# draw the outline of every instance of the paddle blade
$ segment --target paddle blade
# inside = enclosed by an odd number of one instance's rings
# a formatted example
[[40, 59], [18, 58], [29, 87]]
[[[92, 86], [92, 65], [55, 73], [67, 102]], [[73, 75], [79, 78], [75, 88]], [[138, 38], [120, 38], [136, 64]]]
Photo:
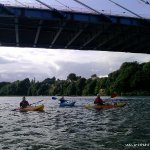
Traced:
[[114, 98], [115, 97], [119, 95], [117, 93], [113, 93], [111, 96], [111, 98]]
[[16, 111], [18, 109], [12, 109], [14, 110], [10, 110], [12, 111]]
[[53, 101], [54, 100], [58, 99], [56, 97], [52, 97]]

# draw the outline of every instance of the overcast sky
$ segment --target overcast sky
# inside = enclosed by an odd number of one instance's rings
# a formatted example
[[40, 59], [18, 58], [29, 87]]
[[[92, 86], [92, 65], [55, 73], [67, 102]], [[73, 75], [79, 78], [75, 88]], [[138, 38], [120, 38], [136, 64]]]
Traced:
[[137, 61], [140, 63], [150, 61], [150, 55], [144, 54], [121, 53], [115, 52], [88, 51], [68, 50], [60, 50], [44, 49], [22, 48], [6, 48], [0, 47], [0, 81], [9, 81], [22, 80], [27, 77], [31, 79], [35, 78], [40, 81], [46, 78], [55, 76], [57, 78], [61, 79], [65, 79], [69, 73], [76, 73], [76, 75], [88, 78], [93, 74], [96, 74], [101, 77], [106, 76], [113, 71], [117, 70], [123, 62], [128, 62]]
[[[35, 78], [40, 81], [44, 80], [46, 78], [55, 76], [57, 78], [62, 79], [66, 79], [69, 73], [76, 73], [76, 75], [88, 78], [93, 74], [96, 74], [101, 77], [106, 76], [110, 73], [118, 69], [119, 69], [120, 65], [124, 62], [138, 61], [139, 63], [146, 62], [150, 61], [150, 55], [146, 54], [140, 54], [124, 53], [112, 52], [90, 51], [66, 50], [56, 49], [58, 50], [46, 49], [20, 48], [0, 47], [0, 81], [11, 81], [22, 80], [28, 77], [31, 79]], [[149, 17], [150, 11], [150, 6], [143, 3], [139, 0], [113, 0], [116, 2], [139, 14], [143, 14]], [[109, 0], [83, 0], [81, 1], [89, 5], [94, 8], [101, 10], [101, 9], [114, 11], [120, 13], [124, 11], [108, 1]], [[82, 7], [77, 4], [71, 0], [43, 0], [43, 2], [50, 2], [54, 5], [61, 6], [57, 1], [62, 2], [70, 7]], [[17, 0], [21, 2], [25, 2], [25, 0]], [[30, 0], [28, 1], [34, 3], [36, 1]]]

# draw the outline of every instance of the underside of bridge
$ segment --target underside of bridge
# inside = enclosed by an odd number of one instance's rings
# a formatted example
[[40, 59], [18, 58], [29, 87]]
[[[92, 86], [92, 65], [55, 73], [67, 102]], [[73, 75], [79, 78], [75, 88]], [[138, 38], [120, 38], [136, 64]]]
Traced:
[[145, 53], [150, 54], [150, 25], [149, 20], [146, 20], [135, 18], [119, 16], [108, 16], [100, 15], [83, 13], [75, 12], [61, 12], [61, 15], [57, 12], [44, 9], [23, 8], [11, 7], [6, 7], [0, 6], [0, 46], [21, 47], [48, 48], [57, 49], [70, 49], [85, 50], [108, 51], [126, 52], [139, 53]]

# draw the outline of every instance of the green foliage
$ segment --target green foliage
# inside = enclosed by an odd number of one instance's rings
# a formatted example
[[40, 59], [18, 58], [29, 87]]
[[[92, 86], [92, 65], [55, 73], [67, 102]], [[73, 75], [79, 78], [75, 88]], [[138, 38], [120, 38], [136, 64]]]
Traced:
[[91, 75], [91, 78], [97, 78], [97, 76], [98, 75], [95, 74]]
[[107, 83], [108, 79], [107, 77], [103, 78], [97, 78], [97, 79], [95, 90], [94, 94], [95, 92], [95, 94], [100, 93], [102, 95], [106, 95], [106, 89], [108, 85], [107, 86], [108, 81]]
[[121, 65], [120, 69], [110, 74], [109, 75], [109, 79], [108, 77], [110, 87], [106, 88], [109, 89], [110, 93], [114, 91], [121, 94], [128, 93], [134, 93], [135, 96], [137, 91], [138, 94], [140, 90], [140, 93], [143, 93], [141, 92], [142, 90], [144, 94], [146, 90], [147, 92], [145, 93], [150, 93], [150, 88], [148, 86], [150, 82], [150, 76], [149, 72], [150, 68], [150, 62], [141, 64], [139, 64], [136, 62], [130, 62], [128, 63], [126, 62]]
[[76, 87], [76, 95], [80, 96], [84, 93], [82, 93], [86, 84], [86, 79], [84, 78], [79, 78], [81, 79], [77, 80], [76, 85], [77, 89]]
[[66, 90], [66, 95], [76, 95], [76, 84], [75, 86], [74, 82], [71, 82], [68, 86]]
[[77, 77], [75, 73], [71, 73], [67, 76], [67, 80], [74, 81], [78, 80], [77, 79]]
[[83, 91], [83, 95], [95, 95], [96, 93], [95, 94], [95, 89], [97, 81], [95, 78], [94, 80], [90, 78], [91, 79], [87, 79], [86, 82], [86, 84], [84, 90]]
[[30, 80], [27, 78], [22, 81], [19, 81], [17, 85], [17, 95], [27, 95], [28, 91], [28, 89], [30, 86]]
[[84, 78], [80, 76], [78, 76], [74, 73], [70, 73], [67, 77], [67, 80], [61, 80], [54, 78], [56, 77], [48, 78], [46, 79], [41, 82], [37, 81], [35, 83], [35, 79], [31, 81], [27, 78], [21, 81], [16, 81], [11, 83], [9, 82], [1, 82], [0, 85], [0, 96], [17, 95], [33, 96], [44, 95], [67, 95], [71, 96], [71, 95], [75, 96], [90, 95], [96, 95], [97, 93], [101, 93], [101, 95], [110, 95], [115, 92], [119, 94], [126, 95], [150, 95], [150, 87], [149, 89], [150, 81], [150, 62], [140, 64], [136, 62], [126, 62], [121, 65], [120, 69], [113, 72], [108, 75], [109, 76], [104, 78], [100, 78], [95, 74], [91, 75], [91, 78], [87, 79]]

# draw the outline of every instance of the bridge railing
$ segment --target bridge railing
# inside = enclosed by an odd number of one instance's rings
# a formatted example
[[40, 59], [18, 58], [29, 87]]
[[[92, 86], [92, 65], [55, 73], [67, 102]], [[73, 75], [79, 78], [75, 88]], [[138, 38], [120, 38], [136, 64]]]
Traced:
[[[0, 3], [5, 5], [6, 6], [22, 7], [29, 8], [45, 9], [49, 9], [47, 7], [39, 3], [35, 2], [36, 3], [26, 2], [21, 2], [17, 0], [15, 1], [10, 0], [4, 1], [5, 0], [0, 0]], [[66, 6], [68, 7], [63, 6], [63, 7], [59, 5], [49, 5], [52, 7], [59, 10], [64, 11], [78, 12], [85, 13], [95, 14], [97, 13], [93, 11], [85, 8], [76, 7], [72, 7]], [[124, 11], [125, 12], [121, 12], [113, 11], [111, 9], [109, 10], [97, 10], [101, 13], [108, 15], [122, 16], [131, 17], [137, 17], [129, 13]], [[150, 15], [142, 14], [138, 14], [144, 18], [149, 19], [150, 19]]]

